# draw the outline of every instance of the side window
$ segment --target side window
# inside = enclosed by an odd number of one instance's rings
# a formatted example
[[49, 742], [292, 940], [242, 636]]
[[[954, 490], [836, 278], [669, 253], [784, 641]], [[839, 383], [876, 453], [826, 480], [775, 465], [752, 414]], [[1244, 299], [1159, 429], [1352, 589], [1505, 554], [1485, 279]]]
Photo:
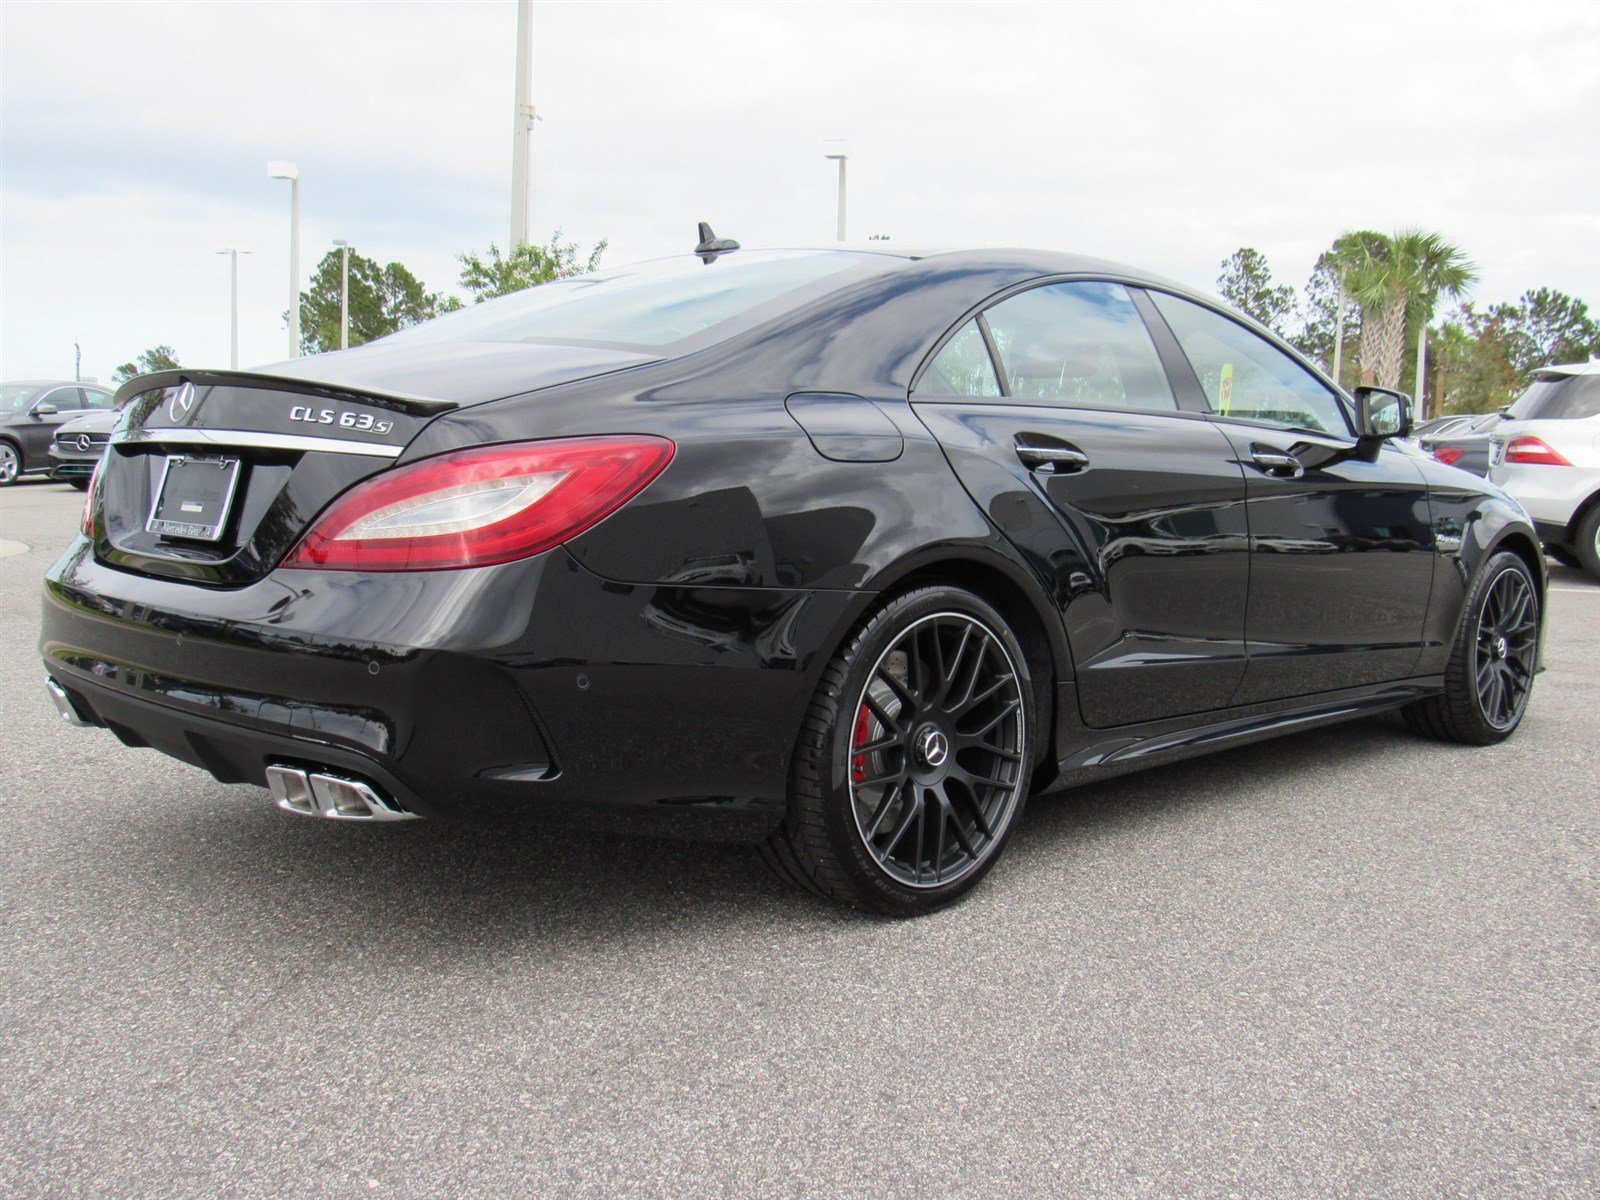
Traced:
[[64, 387], [55, 389], [43, 397], [40, 402], [54, 405], [58, 411], [75, 411], [83, 408], [82, 391], [74, 387]]
[[1036, 287], [995, 305], [986, 315], [1013, 398], [1068, 406], [1174, 410], [1178, 407], [1151, 337], [1125, 288], [1108, 282], [1073, 282]]
[[1171, 329], [1198, 376], [1212, 409], [1221, 415], [1257, 420], [1288, 428], [1297, 428], [1339, 435], [1350, 433], [1339, 399], [1309, 372], [1268, 342], [1237, 323], [1197, 305], [1153, 290], [1149, 295]]
[[102, 391], [85, 388], [83, 394], [86, 400], [86, 407], [98, 410], [110, 410], [113, 406], [113, 395]]
[[987, 347], [975, 321], [968, 323], [950, 340], [929, 365], [912, 392], [915, 397], [999, 397], [1001, 392]]

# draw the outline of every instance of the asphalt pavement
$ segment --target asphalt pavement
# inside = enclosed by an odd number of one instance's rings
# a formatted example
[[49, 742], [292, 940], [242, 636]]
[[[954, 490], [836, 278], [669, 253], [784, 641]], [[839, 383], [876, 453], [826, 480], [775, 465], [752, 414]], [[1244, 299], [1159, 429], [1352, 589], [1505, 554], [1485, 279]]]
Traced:
[[782, 889], [748, 849], [578, 835], [498, 823], [347, 827], [279, 813], [260, 789], [219, 785], [199, 770], [58, 721], [35, 653], [41, 575], [73, 532], [81, 496], [58, 484], [31, 482], [0, 491], [0, 1196], [238, 1197], [1584, 1197], [1600, 1190], [1600, 582], [1554, 567], [1548, 660], [1521, 731], [1503, 746], [1474, 750], [1420, 741], [1387, 719], [1307, 733], [1034, 801], [1003, 861], [965, 904], [910, 924], [863, 918]]

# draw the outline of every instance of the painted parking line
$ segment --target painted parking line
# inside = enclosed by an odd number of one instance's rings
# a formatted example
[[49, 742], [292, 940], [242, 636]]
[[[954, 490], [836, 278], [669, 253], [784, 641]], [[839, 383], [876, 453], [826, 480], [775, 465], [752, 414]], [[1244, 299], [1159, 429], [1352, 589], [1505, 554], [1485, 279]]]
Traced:
[[1564, 592], [1577, 594], [1600, 595], [1600, 587], [1587, 587], [1556, 585], [1551, 585], [1546, 589], [1551, 592]]

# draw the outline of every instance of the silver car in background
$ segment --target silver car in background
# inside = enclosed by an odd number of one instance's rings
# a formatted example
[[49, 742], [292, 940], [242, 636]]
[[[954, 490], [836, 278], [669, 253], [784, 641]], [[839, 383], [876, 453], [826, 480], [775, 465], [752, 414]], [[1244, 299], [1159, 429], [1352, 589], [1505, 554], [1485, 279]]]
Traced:
[[1522, 504], [1533, 519], [1535, 527], [1551, 556], [1567, 565], [1580, 567], [1600, 579], [1600, 360], [1587, 363], [1543, 368], [1491, 433], [1489, 478]]

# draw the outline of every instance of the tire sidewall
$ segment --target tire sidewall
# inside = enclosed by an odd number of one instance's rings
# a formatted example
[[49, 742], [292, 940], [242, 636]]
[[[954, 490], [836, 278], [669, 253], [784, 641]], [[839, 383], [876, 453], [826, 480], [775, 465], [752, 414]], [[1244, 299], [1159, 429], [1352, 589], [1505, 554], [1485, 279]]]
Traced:
[[[909, 913], [927, 911], [949, 903], [975, 886], [998, 861], [1021, 817], [1037, 756], [1038, 707], [1026, 656], [1005, 618], [981, 598], [961, 588], [938, 586], [919, 589], [893, 600], [873, 616], [841, 654], [847, 670], [835, 703], [836, 713], [828, 743], [824, 778], [826, 830], [838, 856], [853, 867], [852, 873], [877, 907]], [[868, 852], [857, 827], [849, 784], [849, 767], [856, 701], [880, 657], [909, 626], [926, 617], [950, 611], [977, 619], [1001, 641], [1016, 673], [1023, 702], [1024, 753], [1021, 790], [1006, 822], [981, 864], [961, 878], [941, 887], [913, 889], [887, 876]]]
[[1537, 630], [1535, 636], [1534, 661], [1537, 665], [1543, 636], [1544, 601], [1533, 573], [1521, 557], [1509, 551], [1500, 551], [1491, 557], [1480, 572], [1472, 593], [1458, 647], [1461, 680], [1470, 691], [1471, 711], [1486, 738], [1503, 741], [1519, 728], [1531, 699], [1532, 682], [1529, 683], [1529, 694], [1512, 724], [1503, 728], [1490, 721], [1484, 713], [1475, 678], [1478, 632], [1493, 584], [1508, 571], [1516, 571], [1527, 583], [1536, 606]]

